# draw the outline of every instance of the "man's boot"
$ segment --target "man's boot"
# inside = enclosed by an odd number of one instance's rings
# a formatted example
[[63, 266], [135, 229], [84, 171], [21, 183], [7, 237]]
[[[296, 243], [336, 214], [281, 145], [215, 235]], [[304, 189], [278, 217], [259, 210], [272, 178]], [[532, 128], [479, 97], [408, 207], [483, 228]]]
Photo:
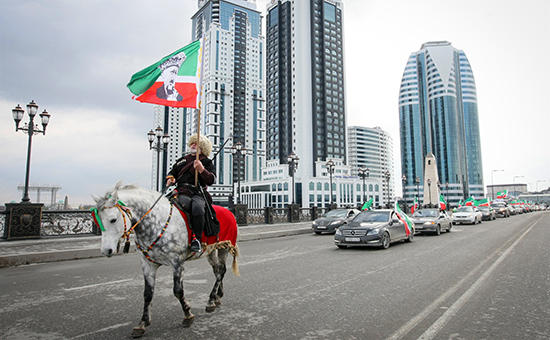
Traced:
[[200, 241], [196, 238], [194, 237], [191, 242], [190, 248], [190, 252], [195, 253], [200, 253], [201, 251], [201, 246]]

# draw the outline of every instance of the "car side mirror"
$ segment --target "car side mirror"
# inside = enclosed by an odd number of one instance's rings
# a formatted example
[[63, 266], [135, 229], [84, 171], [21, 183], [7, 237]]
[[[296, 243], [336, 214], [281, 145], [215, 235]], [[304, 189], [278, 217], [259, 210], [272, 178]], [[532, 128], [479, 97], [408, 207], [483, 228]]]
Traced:
[[398, 223], [401, 221], [398, 219], [392, 219], [392, 224], [394, 223]]

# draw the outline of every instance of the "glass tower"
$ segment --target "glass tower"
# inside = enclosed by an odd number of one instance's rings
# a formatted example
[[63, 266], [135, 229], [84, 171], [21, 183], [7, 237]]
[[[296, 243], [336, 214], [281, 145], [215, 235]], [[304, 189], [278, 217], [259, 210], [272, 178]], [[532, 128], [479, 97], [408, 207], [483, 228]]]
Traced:
[[446, 197], [451, 205], [455, 205], [459, 200], [473, 196], [478, 199], [484, 196], [482, 162], [476, 90], [472, 69], [464, 52], [456, 49], [449, 42], [443, 41], [424, 43], [420, 50], [411, 54], [404, 71], [399, 94], [399, 108], [402, 172], [406, 177], [405, 190], [407, 203], [412, 203], [417, 193], [422, 189], [424, 162], [425, 156], [431, 152], [435, 155], [441, 193]]

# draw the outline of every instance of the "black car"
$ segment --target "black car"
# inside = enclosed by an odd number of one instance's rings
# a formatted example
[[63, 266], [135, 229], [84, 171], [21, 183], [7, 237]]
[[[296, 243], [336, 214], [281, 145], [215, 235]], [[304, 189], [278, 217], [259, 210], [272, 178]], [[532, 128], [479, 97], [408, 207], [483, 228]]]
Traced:
[[345, 222], [354, 218], [360, 211], [356, 209], [335, 209], [328, 212], [320, 218], [317, 219], [312, 222], [312, 229], [316, 234], [320, 234], [324, 232], [330, 233], [334, 233], [336, 229], [340, 227]]
[[478, 208], [482, 214], [482, 220], [495, 220], [496, 218], [496, 213], [494, 209], [492, 207], [488, 206], [480, 206]]
[[491, 203], [491, 209], [492, 207], [495, 211], [497, 215], [497, 217], [510, 217], [511, 213], [506, 203], [502, 202]]
[[340, 248], [344, 248], [356, 246], [375, 246], [387, 249], [391, 243], [403, 240], [407, 242], [412, 242], [414, 235], [414, 224], [409, 231], [406, 225], [399, 218], [394, 209], [384, 209], [382, 210], [367, 210], [363, 211], [352, 220], [346, 223], [336, 230], [334, 238], [335, 245]]

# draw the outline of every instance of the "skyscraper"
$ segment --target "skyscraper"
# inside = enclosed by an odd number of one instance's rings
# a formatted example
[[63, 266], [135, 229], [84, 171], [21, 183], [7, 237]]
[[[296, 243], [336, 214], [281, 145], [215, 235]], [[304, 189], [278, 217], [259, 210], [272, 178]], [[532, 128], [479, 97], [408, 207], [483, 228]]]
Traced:
[[286, 164], [288, 155], [294, 153], [301, 158], [296, 177], [321, 175], [315, 162], [336, 159], [345, 164], [346, 160], [346, 126], [343, 37], [343, 6], [341, 0], [278, 0], [269, 2], [266, 26], [267, 44], [267, 135], [266, 156], [268, 161], [279, 161], [279, 164]]
[[424, 43], [420, 50], [411, 54], [402, 77], [399, 98], [400, 131], [402, 170], [407, 179], [405, 187], [407, 203], [411, 203], [417, 191], [416, 177], [423, 184], [423, 166], [425, 156], [430, 153], [434, 154], [440, 181], [441, 191], [448, 191], [449, 203], [454, 205], [460, 200], [472, 195], [477, 198], [483, 197], [483, 176], [476, 88], [471, 66], [464, 52], [456, 49], [448, 42], [442, 41]]
[[261, 12], [257, 11], [255, 3], [242, 0], [198, 0], [199, 10], [192, 16], [193, 28], [193, 40], [205, 37], [203, 57], [204, 61], [202, 85], [203, 91], [201, 116], [194, 110], [185, 110], [188, 115], [186, 132], [188, 137], [196, 132], [199, 117], [201, 132], [211, 140], [216, 151], [226, 140], [231, 139], [227, 146], [231, 146], [239, 142], [251, 152], [241, 161], [233, 161], [233, 155], [222, 150], [215, 160], [217, 177], [216, 185], [210, 190], [219, 204], [224, 204], [220, 200], [229, 197], [237, 180], [246, 180], [255, 181], [261, 179], [262, 165], [265, 161], [265, 63], [264, 59], [265, 39], [262, 35]]
[[[379, 179], [382, 186], [382, 197], [378, 197], [378, 190], [376, 190], [375, 205], [381, 204], [385, 204], [394, 197], [395, 193], [394, 185], [395, 179], [391, 176], [388, 182], [386, 175], [388, 171], [393, 176], [394, 172], [393, 143], [391, 136], [379, 127], [371, 128], [356, 126], [351, 126], [347, 128], [348, 138], [349, 161], [348, 162], [352, 170], [352, 175], [357, 175], [360, 168], [364, 167], [368, 169], [368, 178], [373, 179]], [[366, 196], [372, 196], [373, 191], [371, 183]]]

